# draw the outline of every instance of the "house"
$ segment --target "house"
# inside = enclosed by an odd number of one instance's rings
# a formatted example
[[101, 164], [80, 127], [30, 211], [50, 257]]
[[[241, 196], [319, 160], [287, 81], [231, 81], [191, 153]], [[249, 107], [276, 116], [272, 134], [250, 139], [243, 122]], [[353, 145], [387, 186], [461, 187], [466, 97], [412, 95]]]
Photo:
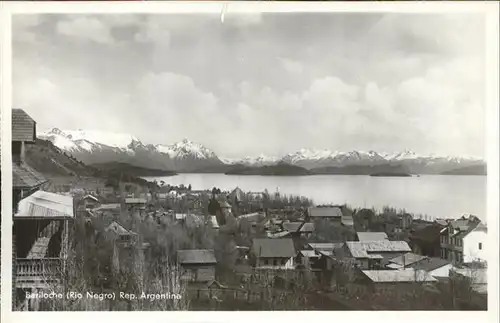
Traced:
[[60, 274], [66, 271], [66, 263], [69, 247], [70, 224], [74, 221], [76, 209], [74, 205], [73, 197], [42, 191], [37, 191], [19, 201], [13, 219], [13, 286], [17, 294], [22, 296], [13, 298], [14, 309], [19, 305], [30, 310], [41, 310], [39, 299], [25, 299], [26, 291], [37, 293], [42, 291], [49, 292], [53, 289], [53, 284], [64, 284], [64, 275]]
[[327, 255], [334, 255], [334, 251], [339, 248], [343, 248], [344, 243], [309, 243], [308, 246], [309, 249], [314, 251], [319, 254], [320, 252]]
[[251, 253], [255, 263], [254, 267], [262, 269], [294, 269], [294, 258], [296, 255], [294, 244], [292, 239], [287, 238], [275, 239], [257, 238], [252, 241]]
[[295, 260], [296, 264], [300, 264], [306, 268], [310, 268], [321, 256], [319, 253], [314, 250], [302, 250], [298, 252], [298, 253]]
[[188, 250], [179, 250], [177, 253], [177, 260], [181, 268], [181, 279], [188, 282], [209, 282], [215, 280], [215, 267], [217, 263], [214, 252], [214, 250], [204, 249], [192, 249]]
[[410, 252], [408, 253], [407, 253], [389, 260], [389, 264], [385, 267], [392, 269], [404, 269], [410, 267], [415, 264], [423, 260], [428, 259], [428, 257], [416, 254]]
[[339, 260], [347, 259], [351, 259], [360, 269], [382, 268], [387, 264], [389, 260], [411, 251], [409, 245], [404, 241], [397, 241], [382, 240], [378, 241], [369, 241], [365, 242], [353, 241], [348, 241], [344, 243], [343, 247], [335, 250], [335, 255]]
[[444, 228], [440, 231], [440, 238], [441, 246], [440, 257], [449, 261], [454, 264], [458, 264], [479, 261], [485, 262], [488, 256], [485, 247], [487, 236], [487, 227], [478, 220], [474, 215], [467, 218], [464, 216], [457, 220], [449, 221], [448, 226]]
[[12, 154], [12, 180], [13, 208], [15, 213], [19, 201], [41, 188], [41, 186], [47, 182], [44, 176], [25, 163], [25, 145], [35, 143], [36, 139], [36, 123], [24, 110], [16, 109], [12, 109], [12, 136], [11, 140], [12, 144], [11, 150]]
[[118, 243], [131, 244], [132, 244], [136, 243], [138, 238], [138, 234], [125, 228], [121, 224], [116, 221], [113, 221], [105, 228], [105, 232], [110, 232], [114, 234]]
[[320, 219], [337, 220], [335, 221], [341, 222], [343, 216], [342, 211], [340, 207], [335, 206], [333, 207], [310, 207], [307, 209], [307, 213], [306, 218], [313, 220]]
[[357, 239], [357, 241], [362, 241], [360, 242], [369, 241], [374, 241], [385, 240], [389, 240], [387, 234], [384, 232], [358, 232], [356, 233]]

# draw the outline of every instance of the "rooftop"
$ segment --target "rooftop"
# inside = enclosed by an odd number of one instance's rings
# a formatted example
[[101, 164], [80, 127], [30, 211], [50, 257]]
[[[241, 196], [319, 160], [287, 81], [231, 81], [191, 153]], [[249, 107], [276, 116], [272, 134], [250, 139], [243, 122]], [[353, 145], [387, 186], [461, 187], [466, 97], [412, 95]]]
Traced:
[[428, 257], [416, 254], [410, 252], [392, 259], [388, 261], [390, 262], [401, 266], [409, 266], [413, 264], [428, 258]]
[[253, 240], [252, 246], [252, 250], [255, 255], [259, 257], [270, 258], [290, 258], [295, 256], [295, 248], [292, 239], [285, 238], [279, 239], [271, 239], [259, 238]]
[[44, 176], [23, 162], [21, 163], [17, 163], [13, 162], [12, 164], [13, 188], [31, 188], [36, 187], [41, 185], [47, 181]]
[[435, 270], [450, 264], [447, 260], [442, 259], [434, 257], [430, 258], [427, 258], [422, 260], [418, 262], [414, 262], [414, 263], [410, 265], [410, 267], [419, 269], [420, 270], [424, 270], [428, 272]]
[[327, 251], [332, 251], [337, 248], [341, 248], [342, 247], [344, 243], [310, 243], [308, 244], [312, 249], [316, 250]]
[[215, 257], [214, 250], [208, 249], [192, 249], [188, 250], [179, 250], [177, 253], [177, 257], [180, 264], [216, 264], [217, 262]]
[[34, 142], [36, 138], [36, 123], [24, 110], [18, 109], [12, 109], [12, 141], [30, 142]]
[[288, 222], [282, 224], [284, 230], [288, 231], [289, 232], [298, 232], [301, 227], [303, 223], [301, 222]]
[[38, 191], [20, 201], [18, 207], [18, 213], [14, 215], [17, 218], [73, 218], [74, 216], [73, 197], [42, 191]]
[[346, 244], [347, 248], [349, 249], [353, 257], [358, 258], [369, 258], [368, 253], [393, 252], [411, 252], [411, 249], [406, 241], [397, 241], [381, 240], [379, 241], [366, 241], [362, 242], [354, 241], [347, 241]]
[[404, 269], [399, 270], [363, 270], [362, 272], [366, 277], [375, 283], [386, 283], [409, 282], [436, 282], [437, 280], [424, 270]]

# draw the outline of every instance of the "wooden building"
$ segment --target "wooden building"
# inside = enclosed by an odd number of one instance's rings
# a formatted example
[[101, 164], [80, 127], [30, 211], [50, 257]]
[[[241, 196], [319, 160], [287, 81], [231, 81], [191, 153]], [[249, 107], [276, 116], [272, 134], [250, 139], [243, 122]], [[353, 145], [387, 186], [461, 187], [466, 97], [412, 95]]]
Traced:
[[217, 263], [215, 256], [214, 250], [204, 249], [191, 249], [189, 250], [179, 250], [177, 253], [177, 259], [182, 271], [181, 275], [181, 279], [185, 281], [197, 283], [215, 281], [215, 267]]
[[253, 239], [252, 243], [251, 254], [255, 268], [266, 269], [294, 269], [295, 267], [294, 259], [296, 254], [294, 243], [292, 239], [286, 238], [272, 239], [261, 238], [257, 239]]

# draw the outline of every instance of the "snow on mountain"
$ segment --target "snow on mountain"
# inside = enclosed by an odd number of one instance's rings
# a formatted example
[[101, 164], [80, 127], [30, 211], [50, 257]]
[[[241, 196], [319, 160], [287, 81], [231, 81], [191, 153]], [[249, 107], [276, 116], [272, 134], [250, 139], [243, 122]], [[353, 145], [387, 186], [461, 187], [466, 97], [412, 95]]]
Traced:
[[340, 167], [354, 165], [380, 165], [386, 163], [406, 166], [411, 173], [438, 173], [459, 167], [484, 163], [481, 158], [473, 157], [460, 157], [433, 155], [421, 155], [409, 150], [392, 153], [378, 153], [374, 151], [362, 151], [356, 150], [345, 152], [322, 149], [302, 149], [286, 155], [281, 158], [267, 156], [263, 154], [238, 159], [234, 158], [219, 158], [216, 153], [201, 144], [185, 139], [171, 145], [145, 145], [138, 139], [132, 135], [93, 130], [61, 130], [56, 127], [48, 131], [39, 133], [39, 137], [50, 141], [56, 146], [88, 164], [116, 161], [129, 163], [144, 167], [181, 171], [195, 171], [214, 166], [241, 164], [248, 166], [260, 166], [273, 165], [283, 162], [311, 169], [325, 167]]
[[239, 163], [248, 166], [266, 166], [273, 165], [277, 163], [282, 159], [278, 157], [273, 157], [267, 156], [263, 154], [258, 155], [260, 156], [254, 157], [248, 156], [242, 159], [241, 159], [234, 161], [234, 159], [232, 164], [234, 164]]
[[181, 159], [189, 157], [200, 159], [216, 159], [218, 158], [214, 152], [209, 149], [198, 143], [193, 142], [187, 139], [185, 139], [180, 142], [168, 146], [164, 145], [156, 145], [155, 147], [158, 152], [168, 155], [171, 158], [177, 158]]
[[61, 130], [57, 128], [54, 128], [46, 132], [42, 132], [36, 135], [43, 139], [47, 139], [53, 142], [53, 144], [61, 149], [69, 151], [75, 151], [82, 150], [90, 152], [97, 148], [109, 147], [129, 152], [133, 152], [129, 146], [134, 142], [140, 142], [136, 137], [126, 134], [107, 132], [96, 130]]

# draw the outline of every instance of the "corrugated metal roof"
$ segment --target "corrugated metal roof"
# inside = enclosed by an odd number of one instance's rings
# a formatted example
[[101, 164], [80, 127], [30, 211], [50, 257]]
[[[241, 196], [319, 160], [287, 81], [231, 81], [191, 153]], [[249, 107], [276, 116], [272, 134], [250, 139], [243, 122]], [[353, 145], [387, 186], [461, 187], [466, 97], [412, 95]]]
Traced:
[[411, 249], [406, 241], [397, 241], [381, 240], [379, 241], [367, 241], [363, 242], [353, 241], [347, 241], [346, 245], [353, 257], [358, 258], [368, 258], [368, 253], [393, 252], [411, 252]]
[[14, 217], [38, 217], [49, 218], [56, 217], [73, 218], [74, 216], [73, 197], [42, 191], [37, 191], [19, 202], [18, 212]]
[[36, 123], [24, 110], [20, 109], [12, 109], [12, 141], [34, 142], [36, 138]]
[[384, 240], [388, 240], [388, 237], [386, 233], [384, 232], [357, 232], [358, 240], [361, 241], [373, 241]]
[[342, 216], [342, 212], [340, 208], [341, 207], [312, 207], [308, 208], [308, 213], [310, 217], [325, 218], [329, 217], [334, 218], [341, 218]]
[[437, 280], [424, 270], [404, 269], [399, 270], [363, 270], [362, 273], [368, 277], [372, 282], [377, 283], [386, 283], [409, 282], [436, 282]]
[[177, 253], [178, 260], [180, 264], [216, 264], [217, 262], [215, 256], [214, 251], [209, 249], [194, 249], [190, 250], [179, 250]]
[[259, 257], [270, 258], [290, 258], [296, 256], [293, 240], [288, 238], [280, 239], [265, 239], [259, 238], [253, 240], [252, 246], [252, 250], [255, 255]]
[[47, 181], [44, 176], [23, 162], [19, 163], [13, 162], [12, 164], [13, 188], [31, 188], [39, 186]]

